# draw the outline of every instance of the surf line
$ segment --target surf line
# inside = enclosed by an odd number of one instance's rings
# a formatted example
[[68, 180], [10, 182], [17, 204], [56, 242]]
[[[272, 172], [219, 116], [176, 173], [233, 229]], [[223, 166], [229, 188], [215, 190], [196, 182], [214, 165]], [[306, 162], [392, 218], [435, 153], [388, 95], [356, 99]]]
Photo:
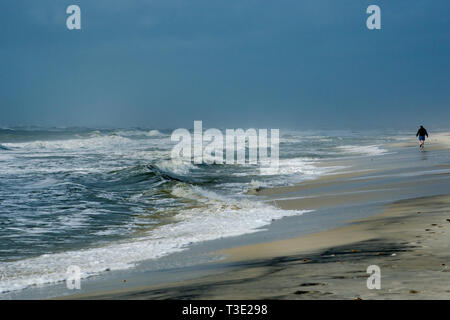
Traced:
[[183, 309], [182, 314], [185, 315], [209, 315], [209, 317], [213, 318], [217, 307], [205, 307], [199, 306], [201, 307], [194, 306], [191, 304], [188, 305], [190, 306], [184, 306]]

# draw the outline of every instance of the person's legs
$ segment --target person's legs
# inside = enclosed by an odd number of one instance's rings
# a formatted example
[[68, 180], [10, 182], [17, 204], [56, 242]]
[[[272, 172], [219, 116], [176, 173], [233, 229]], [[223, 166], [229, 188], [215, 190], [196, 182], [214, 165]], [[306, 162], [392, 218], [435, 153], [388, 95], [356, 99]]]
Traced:
[[423, 136], [419, 136], [419, 139], [420, 145], [419, 145], [422, 149], [424, 147], [425, 137]]

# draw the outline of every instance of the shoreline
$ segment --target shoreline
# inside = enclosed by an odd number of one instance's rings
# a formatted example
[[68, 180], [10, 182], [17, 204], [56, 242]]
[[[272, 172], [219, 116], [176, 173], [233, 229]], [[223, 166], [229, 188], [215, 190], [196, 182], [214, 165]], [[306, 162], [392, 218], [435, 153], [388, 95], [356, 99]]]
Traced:
[[[449, 201], [444, 191], [450, 189], [450, 155], [447, 148], [441, 147], [430, 152], [417, 152], [416, 148], [392, 146], [388, 154], [337, 160], [344, 169], [326, 174], [314, 180], [307, 180], [292, 186], [252, 190], [253, 194], [261, 200], [287, 210], [314, 210], [306, 215], [287, 217], [273, 222], [259, 232], [239, 236], [208, 241], [192, 245], [180, 254], [175, 254], [123, 272], [111, 272], [83, 280], [84, 290], [76, 294], [65, 289], [65, 283], [41, 287], [10, 295], [9, 298], [96, 299], [229, 299], [238, 297], [242, 299], [318, 299], [329, 298], [334, 299], [362, 297], [361, 293], [350, 295], [353, 289], [340, 290], [326, 274], [320, 276], [310, 273], [322, 268], [331, 270], [335, 277], [351, 281], [342, 267], [346, 260], [351, 264], [359, 252], [364, 253], [359, 259], [366, 264], [373, 258], [366, 252], [379, 253], [375, 258], [385, 257], [388, 251], [398, 252], [398, 256], [416, 250], [401, 242], [414, 242], [416, 235], [408, 235], [408, 239], [385, 239], [380, 236], [388, 233], [388, 222], [377, 226], [372, 219], [403, 220], [399, 225], [410, 225], [409, 215], [395, 216], [390, 208], [399, 203], [415, 207], [426, 205], [424, 209], [433, 211], [439, 201], [444, 201], [447, 209]], [[334, 289], [321, 296], [320, 290], [296, 290], [306, 292], [293, 295], [288, 292], [290, 282], [295, 281], [288, 273], [293, 271], [302, 282], [302, 289], [309, 283], [320, 283], [320, 289], [330, 284]], [[273, 267], [287, 274], [276, 280], [272, 288], [272, 294], [257, 295], [251, 291], [264, 292]], [[345, 252], [342, 258], [333, 262], [330, 258], [336, 257], [336, 253], [326, 254], [326, 252]], [[360, 273], [359, 281], [368, 275], [361, 268], [352, 272]], [[176, 263], [177, 259], [190, 260], [191, 264]], [[219, 293], [214, 291], [225, 285], [228, 291]], [[421, 223], [436, 224], [422, 217]], [[358, 289], [368, 291], [362, 281]], [[285, 295], [275, 295], [274, 292], [285, 292]], [[153, 262], [160, 266], [154, 270]], [[253, 287], [242, 287], [251, 283]], [[179, 266], [166, 268], [172, 264]], [[443, 297], [448, 298], [444, 290]], [[411, 259], [407, 254], [405, 260]]]
[[[333, 214], [340, 212], [345, 218], [344, 223], [298, 236], [289, 236], [283, 239], [270, 239], [249, 244], [240, 244], [215, 251], [217, 255], [226, 256], [224, 260], [214, 262], [216, 269], [212, 274], [153, 285], [101, 291], [62, 297], [62, 299], [450, 299], [450, 255], [447, 244], [450, 233], [450, 195], [444, 192], [450, 185], [448, 172], [438, 169], [449, 165], [441, 162], [446, 159], [438, 154], [434, 163], [431, 158], [426, 158], [423, 166], [427, 169], [419, 175], [415, 174], [416, 167], [412, 167], [405, 173], [401, 170], [387, 170], [353, 168], [356, 172], [331, 174], [312, 181], [307, 181], [295, 186], [266, 189], [256, 192], [267, 201], [276, 201], [277, 206], [307, 209], [317, 207], [317, 216], [330, 207]], [[382, 290], [369, 290], [366, 286], [368, 265], [379, 265], [382, 273]], [[366, 217], [361, 217], [357, 211], [362, 209], [366, 212]], [[375, 208], [376, 214], [367, 213], [370, 207]], [[357, 214], [352, 216], [344, 213], [354, 210]], [[399, 162], [403, 165], [404, 160], [400, 157]], [[442, 148], [434, 150], [448, 151]]]
[[[228, 255], [227, 262], [234, 262], [234, 266], [224, 272], [186, 281], [122, 290], [61, 297], [65, 299], [237, 299], [414, 299], [450, 299], [450, 253], [447, 249], [450, 232], [450, 195], [402, 200], [387, 206], [384, 212], [341, 227], [291, 239], [245, 246], [223, 250], [222, 253]], [[369, 290], [366, 286], [367, 275], [366, 270], [369, 265], [378, 265], [381, 270], [381, 290]]]
[[[450, 149], [450, 132], [436, 132], [438, 133], [430, 134], [430, 138], [426, 138], [425, 142], [425, 146], [426, 150], [435, 150]], [[412, 138], [401, 142], [393, 143], [389, 146], [394, 147], [418, 147], [418, 139]]]

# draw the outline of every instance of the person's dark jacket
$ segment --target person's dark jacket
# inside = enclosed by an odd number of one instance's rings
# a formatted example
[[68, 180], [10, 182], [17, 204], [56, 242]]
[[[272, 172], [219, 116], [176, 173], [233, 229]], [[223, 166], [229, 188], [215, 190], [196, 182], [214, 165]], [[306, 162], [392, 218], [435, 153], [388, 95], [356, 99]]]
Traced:
[[428, 138], [428, 134], [426, 129], [422, 127], [420, 127], [416, 134], [416, 138], [418, 136], [427, 136]]

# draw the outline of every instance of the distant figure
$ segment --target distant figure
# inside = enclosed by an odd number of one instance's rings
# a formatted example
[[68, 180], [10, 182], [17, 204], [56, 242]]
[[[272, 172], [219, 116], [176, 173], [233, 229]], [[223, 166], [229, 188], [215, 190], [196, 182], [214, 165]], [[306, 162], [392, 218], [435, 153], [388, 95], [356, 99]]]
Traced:
[[428, 137], [428, 134], [426, 129], [421, 125], [416, 134], [416, 138], [417, 136], [419, 140], [419, 146], [422, 150], [424, 148], [425, 136]]

